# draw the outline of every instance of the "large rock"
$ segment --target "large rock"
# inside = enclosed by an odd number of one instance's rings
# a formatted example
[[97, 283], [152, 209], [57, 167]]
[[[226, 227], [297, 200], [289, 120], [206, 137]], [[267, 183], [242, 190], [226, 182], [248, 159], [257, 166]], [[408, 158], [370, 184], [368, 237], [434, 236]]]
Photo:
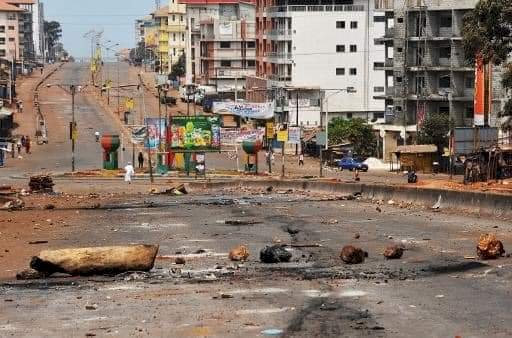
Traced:
[[128, 271], [147, 271], [152, 270], [159, 247], [158, 245], [133, 245], [131, 246], [120, 246], [51, 250], [42, 251], [38, 256], [33, 257], [30, 263], [30, 267], [38, 271], [49, 275], [56, 272], [67, 273], [73, 275], [116, 274]]
[[275, 245], [273, 246], [267, 246], [260, 251], [260, 261], [264, 263], [270, 263], [289, 262], [292, 256], [292, 254], [288, 251], [281, 245]]
[[360, 248], [355, 247], [351, 245], [346, 245], [348, 246], [343, 247], [340, 254], [340, 259], [341, 257], [342, 261], [348, 264], [358, 264], [363, 263], [368, 254]]
[[248, 250], [245, 246], [241, 245], [234, 248], [229, 252], [229, 259], [232, 261], [246, 261], [249, 256], [249, 252]]
[[396, 245], [391, 245], [386, 248], [383, 253], [384, 257], [385, 257], [388, 259], [400, 259], [403, 255], [404, 250], [403, 247]]
[[503, 255], [505, 252], [502, 242], [496, 239], [496, 236], [493, 234], [485, 234], [480, 236], [479, 242], [477, 246], [477, 255], [482, 259], [495, 259]]

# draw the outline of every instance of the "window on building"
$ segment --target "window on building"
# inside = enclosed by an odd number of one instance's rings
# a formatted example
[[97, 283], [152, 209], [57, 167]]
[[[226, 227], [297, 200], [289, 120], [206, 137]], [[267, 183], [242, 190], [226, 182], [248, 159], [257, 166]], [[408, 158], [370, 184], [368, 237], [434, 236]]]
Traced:
[[439, 88], [450, 88], [451, 86], [451, 79], [449, 75], [445, 75], [440, 77], [438, 82]]
[[172, 16], [172, 22], [175, 22], [176, 20], [176, 18], [174, 14]]
[[231, 67], [231, 61], [229, 60], [221, 60], [221, 67]]
[[465, 79], [465, 88], [468, 89], [473, 89], [474, 87], [475, 78], [472, 76], [467, 76]]
[[385, 64], [383, 63], [385, 62], [374, 62], [374, 68], [383, 68]]
[[439, 113], [442, 114], [446, 114], [448, 115], [450, 111], [449, 106], [440, 106], [439, 109]]
[[401, 47], [397, 47], [397, 51], [398, 53], [402, 53], [403, 52], [403, 48]]
[[254, 41], [250, 41], [248, 42], [247, 43], [247, 48], [252, 48], [250, 49], [255, 48], [256, 48], [256, 42]]
[[9, 42], [15, 42], [15, 38], [11, 37], [9, 38]]
[[350, 26], [351, 29], [357, 29], [358, 27], [358, 22], [356, 21], [351, 21]]
[[176, 56], [176, 48], [173, 48], [173, 56]]
[[336, 21], [336, 28], [339, 29], [345, 29], [345, 21]]
[[345, 75], [345, 68], [336, 68], [336, 75], [341, 76], [341, 75]]
[[6, 55], [6, 50], [4, 49], [0, 49], [0, 57], [5, 57]]
[[0, 45], [5, 45], [5, 38], [4, 37], [0, 37]]
[[173, 33], [173, 41], [176, 41], [176, 33]]
[[247, 60], [247, 65], [250, 69], [251, 68], [255, 67], [255, 60]]
[[386, 20], [385, 16], [374, 16], [374, 22], [385, 22]]
[[346, 114], [347, 119], [352, 119], [353, 117], [353, 113], [349, 112]]
[[349, 70], [349, 74], [352, 75], [352, 76], [357, 75], [357, 69], [355, 68], [350, 68]]
[[402, 81], [402, 77], [401, 76], [397, 76], [396, 78], [396, 82], [399, 83], [403, 82]]
[[16, 14], [12, 13], [8, 13], [7, 15], [7, 19], [10, 20], [16, 20], [17, 18], [16, 19]]
[[357, 45], [350, 45], [350, 52], [355, 53], [353, 52], [357, 52]]
[[467, 119], [471, 119], [474, 118], [474, 106], [466, 106], [465, 109], [464, 113], [464, 117]]
[[373, 112], [374, 119], [380, 119], [384, 118], [384, 112], [375, 112], [374, 114]]
[[403, 23], [404, 21], [403, 17], [399, 17], [398, 19], [397, 17], [397, 23]]
[[8, 26], [8, 30], [15, 30], [15, 26]]
[[4, 33], [5, 31], [5, 26], [0, 26], [0, 33]]
[[344, 53], [345, 51], [345, 45], [336, 45], [336, 52], [339, 53]]
[[443, 28], [451, 28], [452, 26], [452, 17], [451, 15], [449, 16], [441, 16], [440, 19], [440, 27]]
[[441, 47], [439, 51], [439, 57], [441, 58], [450, 59], [451, 57], [451, 47], [449, 46]]
[[180, 22], [183, 22], [183, 15], [181, 15], [180, 18]]
[[379, 87], [375, 87], [373, 88], [374, 92], [378, 93], [383, 92], [384, 92], [385, 88], [381, 86], [377, 86]]
[[220, 48], [229, 48], [231, 47], [231, 43], [228, 41], [221, 41], [220, 44]]
[[185, 34], [183, 33], [181, 33], [181, 41], [185, 41]]

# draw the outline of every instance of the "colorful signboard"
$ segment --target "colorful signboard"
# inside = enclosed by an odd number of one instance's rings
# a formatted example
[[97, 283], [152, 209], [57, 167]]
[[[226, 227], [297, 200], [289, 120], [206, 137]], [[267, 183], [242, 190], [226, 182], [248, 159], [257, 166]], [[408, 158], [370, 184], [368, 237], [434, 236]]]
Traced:
[[280, 142], [287, 142], [288, 140], [288, 131], [286, 128], [285, 130], [281, 130], [277, 132], [277, 141]]
[[274, 138], [275, 130], [274, 131], [274, 126], [273, 122], [267, 122], [266, 125], [266, 137], [270, 139], [270, 138]]
[[238, 102], [213, 102], [212, 112], [216, 114], [226, 114], [226, 113], [239, 116], [246, 118], [258, 119], [262, 119], [267, 120], [273, 118], [274, 114], [274, 102], [260, 103]]
[[218, 116], [198, 116], [194, 117], [180, 116], [172, 117], [170, 134], [171, 142], [171, 148], [175, 151], [219, 151], [221, 146], [220, 119]]

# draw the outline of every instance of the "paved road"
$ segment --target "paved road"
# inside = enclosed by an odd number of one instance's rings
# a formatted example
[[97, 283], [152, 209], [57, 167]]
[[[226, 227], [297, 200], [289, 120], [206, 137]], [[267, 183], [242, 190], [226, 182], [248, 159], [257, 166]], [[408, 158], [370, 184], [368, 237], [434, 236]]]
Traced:
[[[378, 211], [374, 205], [356, 201], [324, 201], [277, 191], [272, 194], [261, 192], [217, 191], [210, 194], [175, 197], [163, 196], [119, 195], [116, 201], [80, 199], [76, 209], [73, 200], [55, 198], [56, 210], [31, 210], [10, 214], [15, 225], [18, 217], [29, 218], [37, 213], [37, 219], [65, 220], [66, 224], [56, 224], [43, 233], [35, 233], [29, 240], [45, 239], [50, 241], [36, 249], [79, 246], [136, 243], [159, 243], [160, 250], [155, 270], [148, 274], [130, 274], [114, 278], [75, 278], [53, 283], [52, 279], [30, 285], [0, 287], [0, 299], [3, 303], [0, 319], [0, 335], [65, 337], [92, 334], [99, 336], [232, 337], [260, 337], [263, 329], [283, 329], [285, 337], [510, 337], [512, 333], [509, 323], [512, 300], [510, 296], [512, 269], [510, 257], [488, 262], [463, 258], [474, 254], [478, 234], [495, 231], [507, 249], [512, 245], [510, 226], [504, 220], [475, 218], [461, 215], [384, 206]], [[293, 244], [320, 243], [320, 248], [293, 248], [292, 263], [266, 264], [259, 263], [259, 249], [277, 240]], [[369, 252], [369, 258], [361, 265], [344, 265], [339, 258], [340, 247], [350, 243], [360, 246]], [[247, 263], [238, 269], [227, 258], [228, 249], [246, 243], [251, 254]], [[394, 243], [403, 244], [407, 249], [402, 260], [386, 261], [381, 254], [385, 246]], [[254, 225], [227, 225], [221, 220], [244, 220], [262, 222]], [[185, 266], [175, 265], [172, 256], [178, 254], [186, 259]], [[16, 253], [16, 247], [6, 246], [11, 251], [3, 254], [5, 260]], [[100, 209], [90, 209], [89, 205], [100, 202]], [[97, 310], [88, 310], [85, 306], [97, 304]], [[17, 234], [3, 231], [6, 239]], [[204, 249], [208, 254], [195, 254]]]
[[[65, 89], [57, 87], [57, 83], [67, 88], [71, 85], [88, 85], [88, 66], [84, 63], [67, 63], [45, 83], [53, 85], [49, 88], [44, 86], [40, 91], [40, 98], [42, 110], [48, 124], [49, 143], [45, 145], [34, 145], [32, 155], [22, 155], [23, 159], [9, 161], [7, 166], [2, 169], [2, 174], [8, 175], [25, 174], [42, 172], [62, 172], [71, 171], [71, 142], [69, 138], [69, 125], [72, 116], [71, 101], [71, 96]], [[94, 132], [107, 133], [114, 133], [117, 128], [114, 119], [100, 107], [94, 99], [79, 93], [76, 97], [75, 114], [79, 132], [78, 140], [76, 146], [76, 170], [83, 170], [101, 168], [102, 162], [101, 145], [95, 142]]]

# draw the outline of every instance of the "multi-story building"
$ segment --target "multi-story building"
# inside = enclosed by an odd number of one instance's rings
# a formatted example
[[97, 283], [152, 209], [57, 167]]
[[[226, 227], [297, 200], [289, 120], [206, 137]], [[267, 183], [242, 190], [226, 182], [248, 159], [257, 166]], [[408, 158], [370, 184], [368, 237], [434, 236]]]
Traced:
[[167, 5], [156, 10], [153, 14], [153, 18], [158, 31], [156, 54], [157, 67], [156, 69], [159, 73], [164, 74], [169, 71], [169, 33], [168, 29], [169, 9]]
[[34, 48], [37, 59], [41, 61], [45, 53], [44, 25], [44, 4], [39, 0], [35, 0], [33, 8], [33, 32]]
[[378, 67], [384, 62], [384, 46], [375, 45], [373, 39], [384, 34], [383, 15], [374, 16], [373, 6], [368, 6], [368, 1], [356, 0], [319, 1], [314, 4], [307, 0], [257, 0], [256, 28], [257, 32], [257, 76], [269, 80], [269, 87], [277, 89], [279, 94], [274, 94], [282, 104], [276, 103], [277, 120], [294, 124], [320, 125], [327, 115], [322, 116], [321, 111], [328, 112], [329, 119], [339, 116], [346, 118], [360, 117], [372, 122], [384, 118], [384, 103], [373, 98], [374, 93], [384, 91], [384, 71]]
[[255, 59], [256, 55], [255, 32], [255, 8], [253, 4], [234, 0], [182, 0], [186, 5], [188, 29], [186, 38], [187, 46], [187, 83], [197, 83], [215, 85], [218, 92], [238, 92], [243, 90], [246, 76], [255, 76]]
[[150, 64], [148, 65], [154, 66], [154, 62], [158, 53], [157, 52], [159, 46], [158, 35], [159, 31], [159, 27], [154, 20], [153, 16], [148, 16], [143, 19], [144, 48], [144, 60], [145, 64]]
[[144, 29], [144, 19], [138, 19], [136, 20], [135, 21], [135, 45], [137, 46], [140, 44], [138, 43], [144, 42], [144, 36], [145, 38]]
[[20, 49], [20, 54], [18, 59], [20, 63], [19, 66], [23, 72], [31, 68], [35, 65], [35, 50], [34, 45], [33, 22], [33, 16], [35, 0], [7, 0], [4, 2], [17, 7], [23, 10], [19, 15], [18, 25], [19, 27], [19, 39], [21, 48]]
[[15, 83], [16, 75], [14, 68], [21, 52], [19, 36], [19, 27], [18, 23], [19, 17], [23, 10], [15, 6], [0, 1], [0, 99], [5, 100], [11, 100], [15, 94], [14, 83]]
[[178, 0], [170, 0], [169, 3], [168, 31], [169, 31], [169, 69], [178, 62], [180, 56], [184, 53], [186, 46], [186, 5], [178, 2]]
[[[478, 0], [375, 0], [375, 11], [382, 13], [385, 17], [385, 34], [374, 41], [385, 46], [385, 59], [380, 68], [385, 70], [385, 88], [383, 93], [374, 97], [385, 101], [386, 109], [386, 123], [377, 127], [383, 140], [385, 158], [390, 159], [390, 153], [398, 145], [413, 142], [415, 133], [427, 114], [435, 112], [448, 115], [457, 126], [473, 126], [474, 65], [465, 62], [461, 31], [464, 15], [474, 8]], [[496, 70], [493, 82], [493, 106], [490, 121], [491, 126], [496, 124], [496, 112], [501, 111], [502, 90], [499, 79], [499, 69]]]

